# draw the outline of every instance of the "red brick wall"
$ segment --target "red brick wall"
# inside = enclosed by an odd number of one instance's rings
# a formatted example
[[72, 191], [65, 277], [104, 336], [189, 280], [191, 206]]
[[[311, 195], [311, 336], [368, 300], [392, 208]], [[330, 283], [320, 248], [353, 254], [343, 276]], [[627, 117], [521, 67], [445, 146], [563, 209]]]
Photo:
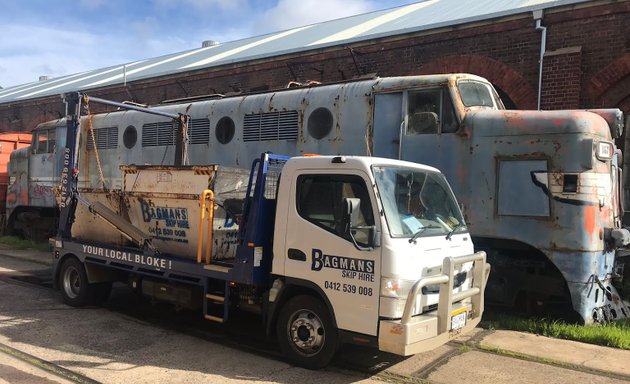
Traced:
[[545, 110], [556, 109], [574, 109], [579, 107], [580, 94], [581, 90], [580, 83], [582, 56], [580, 47], [571, 47], [552, 51], [547, 51], [543, 59], [543, 70], [541, 100], [541, 109]]
[[[303, 54], [232, 65], [131, 83], [124, 87], [112, 87], [90, 92], [96, 96], [120, 101], [131, 100], [142, 103], [155, 104], [165, 100], [199, 95], [222, 94], [281, 88], [291, 81], [315, 80], [325, 82], [346, 80], [358, 76], [376, 73], [380, 76], [408, 75], [444, 72], [470, 72], [489, 78], [509, 99], [509, 103], [520, 109], [536, 109], [541, 32], [537, 31], [531, 12], [520, 16], [365, 42], [348, 47], [332, 48]], [[630, 113], [630, 1], [605, 0], [545, 11], [542, 24], [547, 27], [547, 52], [545, 57], [541, 105], [543, 109], [618, 107]], [[0, 131], [33, 129], [35, 124], [62, 116], [64, 107], [59, 97], [51, 97], [22, 103], [0, 104]], [[102, 111], [104, 107], [93, 105], [93, 112]]]
[[[605, 106], [616, 105], [626, 112], [630, 112], [630, 93], [627, 91], [630, 90], [630, 53], [626, 47], [626, 52], [617, 59], [604, 67], [591, 77], [585, 87], [586, 94], [595, 106], [601, 107]], [[630, 41], [626, 36], [628, 46]]]

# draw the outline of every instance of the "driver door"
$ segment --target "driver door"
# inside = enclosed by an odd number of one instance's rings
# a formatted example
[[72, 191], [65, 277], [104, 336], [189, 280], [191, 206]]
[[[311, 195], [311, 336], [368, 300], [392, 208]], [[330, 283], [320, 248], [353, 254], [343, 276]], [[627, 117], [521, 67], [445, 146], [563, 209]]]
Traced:
[[285, 275], [313, 283], [325, 294], [335, 311], [334, 315], [338, 328], [370, 335], [377, 335], [380, 276], [380, 255], [379, 248], [368, 248], [369, 229], [357, 229], [350, 234], [344, 210], [344, 198], [360, 198], [360, 211], [356, 226], [374, 226], [375, 210], [375, 198], [367, 187], [367, 175], [351, 174], [319, 174], [310, 172], [300, 174], [294, 181], [294, 202], [290, 204], [285, 247], [288, 253], [285, 266]]

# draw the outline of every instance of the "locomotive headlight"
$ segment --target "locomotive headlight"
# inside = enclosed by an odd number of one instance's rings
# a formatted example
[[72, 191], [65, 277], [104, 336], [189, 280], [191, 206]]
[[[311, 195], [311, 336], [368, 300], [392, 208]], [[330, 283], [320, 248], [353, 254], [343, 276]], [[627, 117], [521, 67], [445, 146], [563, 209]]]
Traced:
[[600, 160], [608, 160], [612, 159], [614, 152], [614, 148], [612, 143], [608, 142], [601, 141], [597, 143], [596, 153], [596, 157]]

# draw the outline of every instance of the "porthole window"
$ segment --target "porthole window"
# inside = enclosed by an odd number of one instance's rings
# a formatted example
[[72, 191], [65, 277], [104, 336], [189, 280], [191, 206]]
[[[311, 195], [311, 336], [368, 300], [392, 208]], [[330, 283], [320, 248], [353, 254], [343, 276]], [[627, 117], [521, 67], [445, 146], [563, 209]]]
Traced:
[[123, 134], [123, 144], [124, 144], [126, 148], [130, 149], [134, 147], [136, 145], [137, 141], [137, 132], [136, 128], [132, 125], [131, 125], [127, 127], [126, 128]]
[[333, 124], [333, 116], [329, 109], [321, 107], [314, 110], [310, 115], [308, 119], [307, 126], [308, 131], [311, 136], [316, 139], [321, 139], [327, 136], [331, 132]]
[[217, 122], [216, 127], [215, 134], [218, 141], [222, 144], [226, 144], [230, 142], [233, 138], [235, 133], [235, 125], [233, 120], [229, 116], [224, 116]]

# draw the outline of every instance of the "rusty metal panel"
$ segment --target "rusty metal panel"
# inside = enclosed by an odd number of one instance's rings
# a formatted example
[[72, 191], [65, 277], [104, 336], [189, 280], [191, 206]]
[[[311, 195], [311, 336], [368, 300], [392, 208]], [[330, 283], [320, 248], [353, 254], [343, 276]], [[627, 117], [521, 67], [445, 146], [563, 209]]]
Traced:
[[12, 211], [19, 206], [27, 206], [29, 202], [28, 199], [29, 195], [28, 190], [29, 166], [29, 158], [30, 148], [27, 148], [14, 151], [11, 157], [11, 161], [8, 165], [9, 181], [6, 200], [7, 217], [11, 216]]
[[[121, 166], [123, 177], [123, 190], [107, 191], [95, 189], [81, 189], [81, 196], [90, 203], [99, 202], [129, 221], [133, 225], [151, 237], [154, 245], [160, 252], [190, 259], [197, 259], [198, 238], [206, 233], [200, 228], [201, 208], [201, 197], [204, 190], [212, 189], [216, 191], [213, 203], [212, 238], [212, 260], [234, 259], [238, 237], [238, 225], [236, 217], [245, 194], [249, 172], [239, 169], [226, 168], [219, 171], [217, 165], [176, 167], [172, 166], [132, 166]], [[82, 241], [96, 241], [118, 246], [129, 245], [129, 241], [112, 226], [82, 205], [77, 205], [76, 222], [73, 226], [73, 236]], [[203, 238], [202, 249], [206, 248], [208, 239]]]
[[[234, 218], [229, 215], [224, 205], [225, 193], [231, 196], [234, 192], [222, 190], [222, 184], [218, 185], [219, 190], [213, 204], [206, 208], [205, 216], [208, 217], [207, 209], [212, 209], [212, 220], [213, 232], [212, 239], [205, 238], [203, 226], [200, 226], [202, 210], [202, 193], [215, 185], [217, 166], [195, 166], [183, 167], [161, 166], [126, 166], [122, 168], [124, 180], [122, 193], [126, 212], [131, 223], [152, 237], [154, 246], [161, 252], [193, 259], [197, 259], [198, 239], [202, 237], [202, 250], [207, 246], [207, 241], [212, 241], [212, 260], [234, 259], [238, 233], [238, 226]], [[234, 189], [240, 183], [232, 184], [234, 180], [230, 179], [230, 188]]]
[[[82, 204], [77, 204], [74, 223], [72, 229], [72, 234], [77, 240], [84, 241], [95, 241], [118, 246], [130, 245], [130, 242], [117, 230], [112, 226], [88, 210], [88, 208]], [[115, 192], [107, 192], [102, 190], [82, 189], [79, 191], [82, 198], [93, 203], [100, 202], [116, 213], [122, 214], [121, 209], [121, 195]]]
[[195, 193], [200, 196], [204, 189], [208, 189], [217, 170], [217, 166], [194, 166], [186, 167], [164, 166], [146, 166], [124, 165], [120, 167], [123, 177], [123, 192], [144, 193], [158, 193], [181, 194], [185, 195]]

